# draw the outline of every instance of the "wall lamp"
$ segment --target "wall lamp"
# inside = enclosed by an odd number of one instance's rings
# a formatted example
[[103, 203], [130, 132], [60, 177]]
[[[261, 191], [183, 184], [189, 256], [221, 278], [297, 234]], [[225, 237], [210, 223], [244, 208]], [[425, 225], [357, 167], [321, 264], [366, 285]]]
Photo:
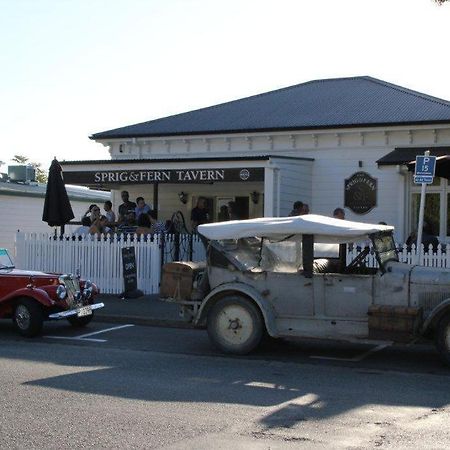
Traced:
[[258, 204], [260, 195], [260, 193], [256, 191], [254, 191], [250, 193], [250, 195], [251, 199], [254, 204]]
[[180, 199], [181, 203], [186, 204], [188, 200], [188, 194], [182, 191], [178, 193], [179, 201]]

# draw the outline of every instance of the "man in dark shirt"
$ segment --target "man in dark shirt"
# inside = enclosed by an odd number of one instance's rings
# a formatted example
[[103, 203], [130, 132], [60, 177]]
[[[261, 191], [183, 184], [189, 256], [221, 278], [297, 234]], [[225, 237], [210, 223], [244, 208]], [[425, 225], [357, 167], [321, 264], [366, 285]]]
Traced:
[[123, 201], [123, 203], [119, 206], [118, 210], [119, 214], [119, 222], [123, 222], [130, 211], [134, 212], [136, 207], [136, 203], [129, 201], [129, 195], [128, 191], [122, 191], [121, 193], [121, 197]]
[[206, 202], [206, 198], [200, 197], [197, 202], [197, 206], [192, 209], [191, 214], [191, 225], [193, 230], [195, 231], [199, 225], [209, 222], [209, 216]]

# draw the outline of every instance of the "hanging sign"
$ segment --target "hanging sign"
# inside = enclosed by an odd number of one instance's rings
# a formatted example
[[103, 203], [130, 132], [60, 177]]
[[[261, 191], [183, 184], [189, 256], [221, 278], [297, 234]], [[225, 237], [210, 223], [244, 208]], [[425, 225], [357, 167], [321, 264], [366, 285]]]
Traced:
[[105, 185], [114, 185], [147, 184], [151, 183], [204, 184], [216, 182], [239, 182], [264, 181], [264, 168], [200, 168], [198, 169], [150, 169], [128, 170], [113, 170], [64, 172], [64, 180], [66, 184]]
[[372, 177], [367, 172], [355, 172], [350, 178], [345, 179], [345, 185], [344, 206], [347, 207], [357, 214], [366, 214], [377, 205], [377, 179]]

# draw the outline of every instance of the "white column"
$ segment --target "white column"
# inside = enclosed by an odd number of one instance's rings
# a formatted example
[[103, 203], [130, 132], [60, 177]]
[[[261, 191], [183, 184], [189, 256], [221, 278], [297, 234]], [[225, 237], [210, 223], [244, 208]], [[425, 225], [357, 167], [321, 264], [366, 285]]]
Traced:
[[265, 167], [264, 174], [264, 217], [270, 217], [274, 216], [274, 185], [275, 179], [274, 172], [274, 168], [270, 167]]

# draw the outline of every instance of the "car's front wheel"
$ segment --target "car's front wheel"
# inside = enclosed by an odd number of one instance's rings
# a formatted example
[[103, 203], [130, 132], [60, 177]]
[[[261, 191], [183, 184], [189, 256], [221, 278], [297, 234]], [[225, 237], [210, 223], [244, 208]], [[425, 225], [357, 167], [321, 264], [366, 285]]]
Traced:
[[436, 340], [436, 346], [441, 358], [446, 364], [450, 366], [450, 314], [447, 314], [440, 320], [437, 331]]
[[74, 327], [76, 328], [80, 328], [84, 327], [89, 324], [92, 321], [94, 313], [90, 314], [91, 315], [81, 317], [73, 316], [69, 316], [67, 319], [70, 324]]
[[259, 309], [253, 302], [245, 298], [238, 296], [228, 296], [219, 300], [214, 304], [209, 312], [207, 320], [207, 328], [208, 334], [212, 342], [221, 350], [226, 353], [239, 354], [246, 354], [252, 351], [260, 344], [264, 331], [264, 323], [263, 318]]
[[13, 321], [17, 330], [22, 336], [33, 337], [41, 333], [43, 325], [44, 317], [42, 309], [39, 303], [32, 299], [28, 298], [18, 299], [14, 312]]

